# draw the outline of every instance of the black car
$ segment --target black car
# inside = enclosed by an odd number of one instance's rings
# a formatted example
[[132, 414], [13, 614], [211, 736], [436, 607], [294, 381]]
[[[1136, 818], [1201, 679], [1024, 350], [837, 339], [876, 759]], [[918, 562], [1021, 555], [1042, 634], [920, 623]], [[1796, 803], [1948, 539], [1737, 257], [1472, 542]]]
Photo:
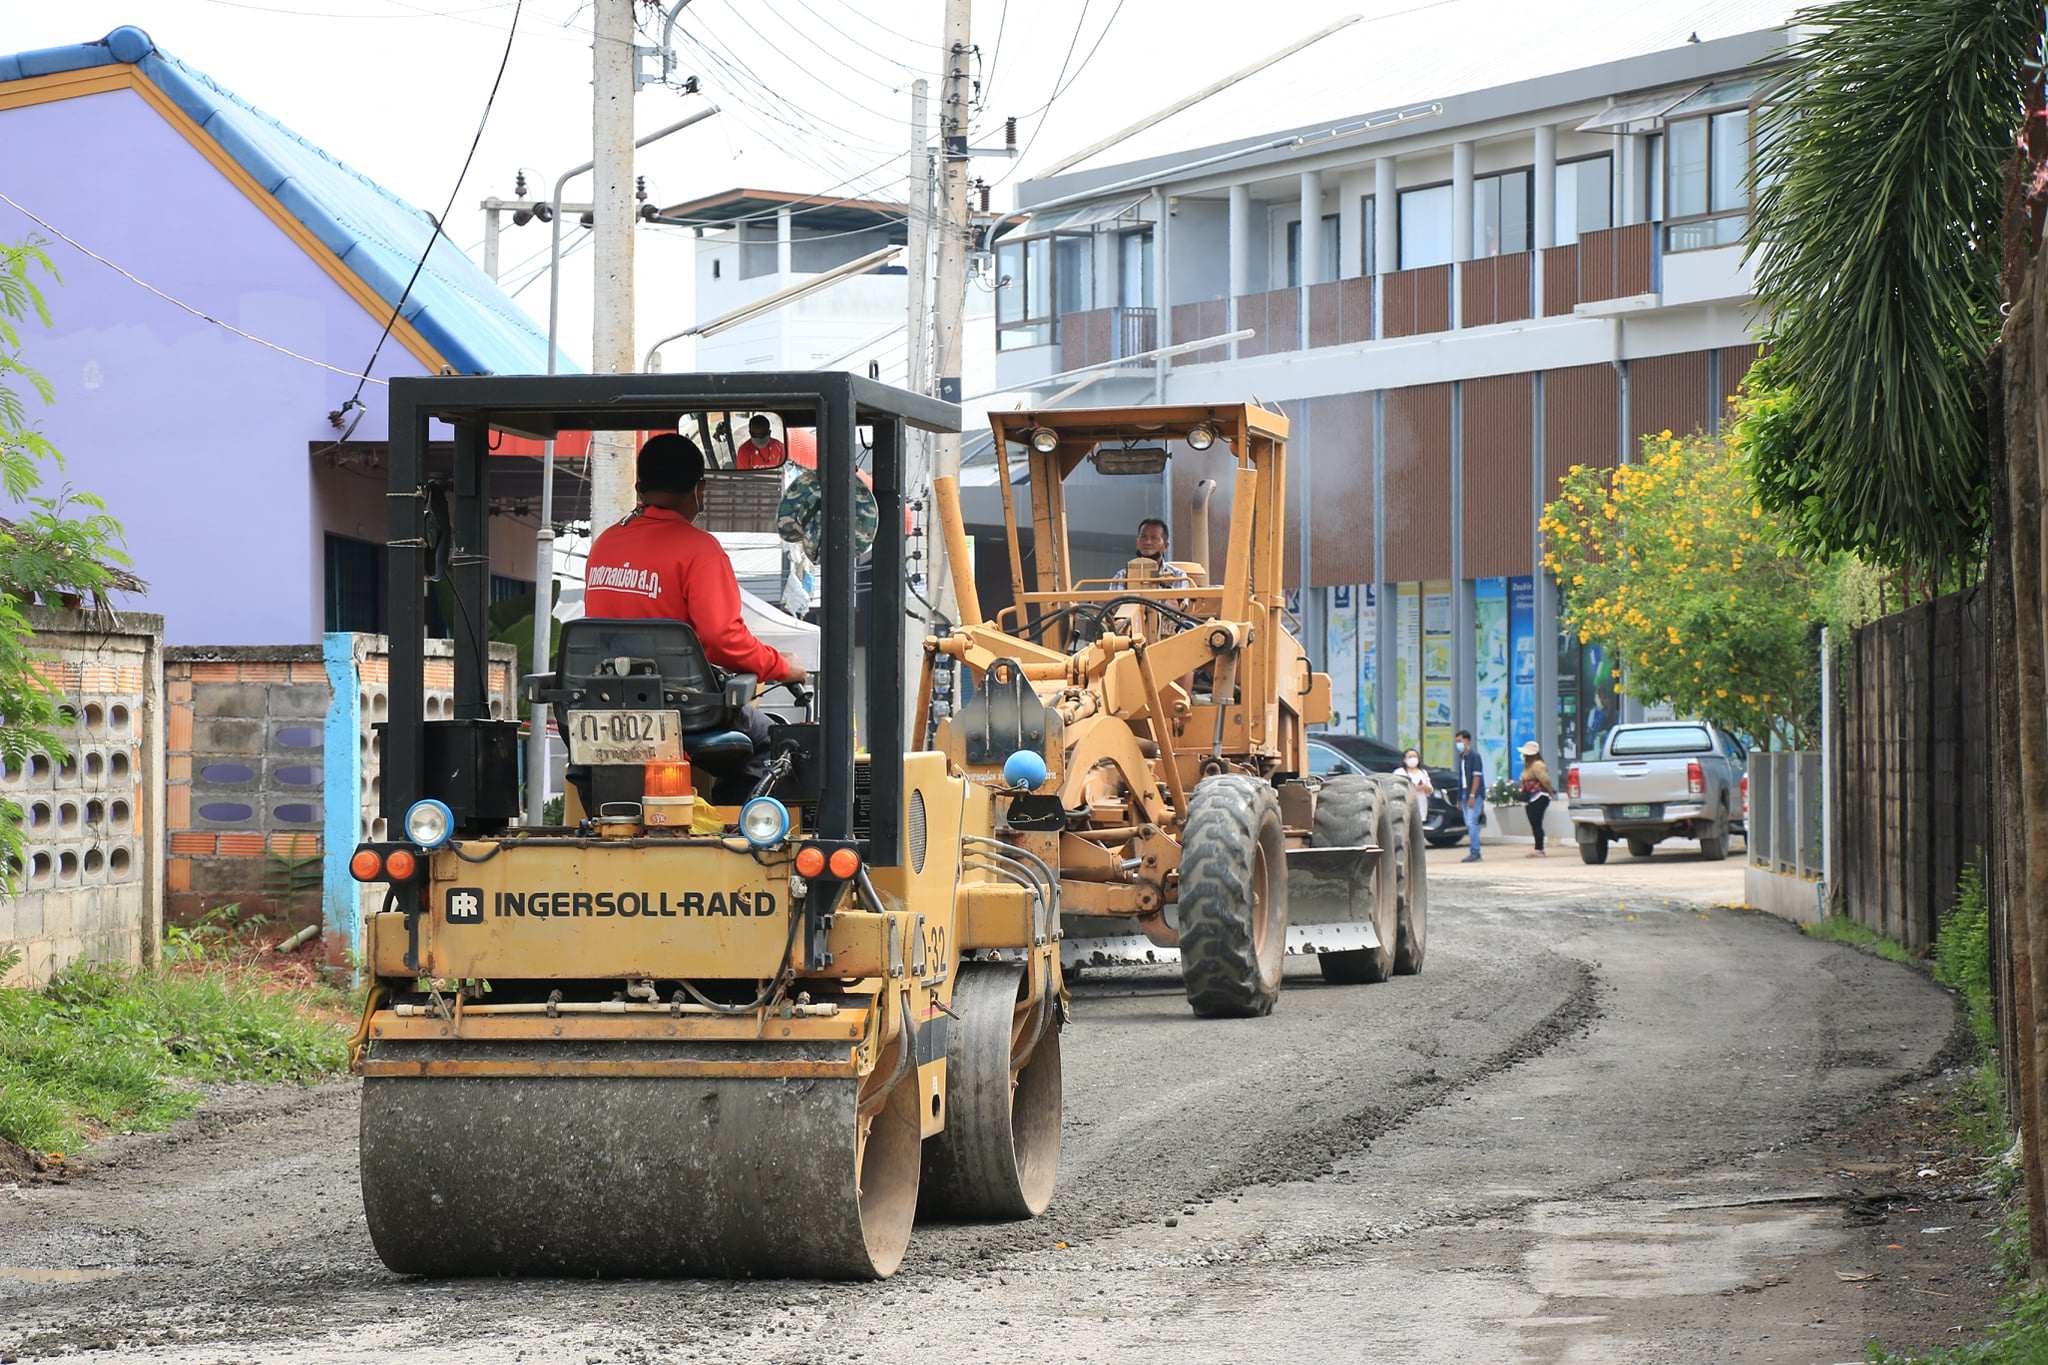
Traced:
[[[1403, 750], [1371, 738], [1347, 734], [1317, 733], [1309, 737], [1308, 749], [1310, 773], [1318, 777], [1339, 773], [1392, 773], [1401, 770]], [[1458, 843], [1467, 836], [1462, 816], [1455, 799], [1458, 779], [1452, 770], [1430, 767], [1429, 774], [1433, 789], [1424, 823], [1426, 839], [1431, 846], [1442, 847]]]

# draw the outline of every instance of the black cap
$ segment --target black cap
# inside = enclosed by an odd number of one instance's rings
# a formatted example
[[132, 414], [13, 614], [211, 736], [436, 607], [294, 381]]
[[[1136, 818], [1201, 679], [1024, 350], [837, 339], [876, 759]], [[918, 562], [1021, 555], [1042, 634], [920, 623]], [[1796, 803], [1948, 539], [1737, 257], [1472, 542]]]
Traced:
[[636, 464], [636, 488], [642, 492], [689, 493], [705, 478], [705, 461], [699, 448], [688, 438], [676, 433], [662, 433], [651, 438], [641, 447]]

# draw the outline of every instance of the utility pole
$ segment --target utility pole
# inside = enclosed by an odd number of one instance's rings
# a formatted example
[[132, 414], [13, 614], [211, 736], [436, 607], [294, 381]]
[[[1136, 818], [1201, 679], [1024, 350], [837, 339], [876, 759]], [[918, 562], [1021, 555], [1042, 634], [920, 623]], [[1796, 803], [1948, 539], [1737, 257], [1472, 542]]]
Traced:
[[[966, 275], [970, 232], [968, 123], [970, 91], [968, 65], [971, 52], [971, 0], [946, 0], [945, 21], [947, 66], [941, 98], [941, 177], [939, 203], [934, 364], [937, 397], [946, 402], [960, 403]], [[933, 477], [959, 477], [962, 437], [943, 433], [934, 436]], [[936, 604], [949, 619], [958, 620], [958, 606], [949, 565], [942, 574], [943, 557], [931, 555]]]
[[932, 205], [932, 164], [928, 142], [928, 82], [919, 78], [912, 86], [912, 124], [907, 199], [907, 260], [909, 279], [906, 388], [919, 393], [927, 392], [929, 380], [928, 361], [931, 333], [927, 288], [929, 279], [929, 233]]
[[[635, 49], [634, 0], [595, 0], [593, 30], [593, 244], [594, 272], [592, 370], [594, 374], [630, 373], [635, 369], [634, 276], [635, 187], [633, 162], [634, 132], [633, 106]], [[593, 433], [590, 455], [591, 515], [594, 528], [609, 525], [631, 512], [634, 499], [632, 433]]]

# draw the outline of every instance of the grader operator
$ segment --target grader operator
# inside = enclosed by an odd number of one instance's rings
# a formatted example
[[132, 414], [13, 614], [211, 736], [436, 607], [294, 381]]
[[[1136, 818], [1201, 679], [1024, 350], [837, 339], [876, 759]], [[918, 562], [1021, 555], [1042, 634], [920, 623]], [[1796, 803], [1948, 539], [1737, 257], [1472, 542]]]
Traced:
[[[954, 482], [934, 485], [959, 605], [959, 627], [929, 640], [918, 713], [929, 710], [935, 664], [944, 659], [969, 672], [977, 707], [936, 721], [936, 748], [960, 751], [970, 773], [1028, 740], [1057, 756], [1050, 769], [1017, 772], [1004, 816], [1010, 842], [1057, 873], [1066, 964], [1179, 961], [1189, 1002], [1198, 1015], [1257, 1016], [1275, 1007], [1287, 954], [1311, 954], [1330, 983], [1369, 983], [1423, 967], [1427, 895], [1421, 830], [1407, 784], [1395, 776], [1310, 777], [1305, 760], [1306, 727], [1329, 719], [1330, 687], [1290, 630], [1282, 592], [1287, 422], [1281, 415], [1242, 404], [1001, 412], [991, 417], [1010, 571], [1010, 606], [984, 617]], [[1067, 532], [1068, 481], [1085, 466], [1102, 475], [1161, 475], [1178, 461], [1184, 469], [1167, 487], [1188, 489], [1189, 559], [1160, 561], [1140, 554], [1112, 579], [1077, 575]], [[1210, 495], [1220, 479], [1228, 526], [1222, 558], [1209, 558]], [[1021, 509], [1011, 463], [1021, 455], [1028, 475]]]
[[[1054, 879], [999, 840], [998, 792], [937, 752], [907, 752], [903, 739], [904, 605], [903, 476], [906, 427], [957, 431], [957, 408], [849, 375], [798, 374], [399, 378], [391, 383], [387, 596], [391, 615], [389, 721], [382, 731], [382, 810], [395, 836], [355, 850], [355, 875], [387, 890], [366, 931], [373, 986], [359, 1033], [362, 1194], [373, 1244], [391, 1269], [425, 1275], [887, 1276], [903, 1259], [915, 1217], [1028, 1218], [1048, 1207], [1059, 1157], [1062, 988]], [[759, 412], [817, 433], [822, 498], [822, 665], [799, 719], [756, 737], [734, 723], [757, 683], [715, 671], [683, 621], [585, 619], [565, 626], [554, 670], [525, 680], [535, 725], [556, 717], [583, 782], [559, 826], [518, 825], [518, 722], [492, 717], [486, 695], [489, 517], [496, 432], [546, 440], [576, 430], [667, 432], [725, 412]], [[426, 577], [436, 563], [453, 575], [454, 715], [429, 719], [423, 689]], [[865, 630], [856, 631], [856, 464], [868, 450], [879, 517]], [[733, 792], [733, 775], [759, 768], [758, 743], [769, 746], [764, 775]], [[866, 711], [857, 752], [854, 678], [865, 681]], [[430, 421], [452, 428], [451, 445], [429, 444]]]

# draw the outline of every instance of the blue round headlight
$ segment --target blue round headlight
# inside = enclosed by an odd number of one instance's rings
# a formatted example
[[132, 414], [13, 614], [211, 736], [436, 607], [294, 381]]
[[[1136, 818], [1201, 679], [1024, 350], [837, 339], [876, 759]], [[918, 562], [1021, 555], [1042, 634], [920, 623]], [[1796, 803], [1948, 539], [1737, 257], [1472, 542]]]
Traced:
[[771, 847], [784, 841], [790, 827], [790, 817], [787, 808], [778, 800], [770, 796], [763, 795], [752, 798], [742, 808], [739, 825], [742, 834], [754, 846], [764, 848]]
[[454, 821], [451, 809], [439, 800], [425, 799], [415, 803], [406, 813], [403, 824], [406, 837], [415, 844], [425, 849], [435, 848], [447, 842], [454, 830]]

